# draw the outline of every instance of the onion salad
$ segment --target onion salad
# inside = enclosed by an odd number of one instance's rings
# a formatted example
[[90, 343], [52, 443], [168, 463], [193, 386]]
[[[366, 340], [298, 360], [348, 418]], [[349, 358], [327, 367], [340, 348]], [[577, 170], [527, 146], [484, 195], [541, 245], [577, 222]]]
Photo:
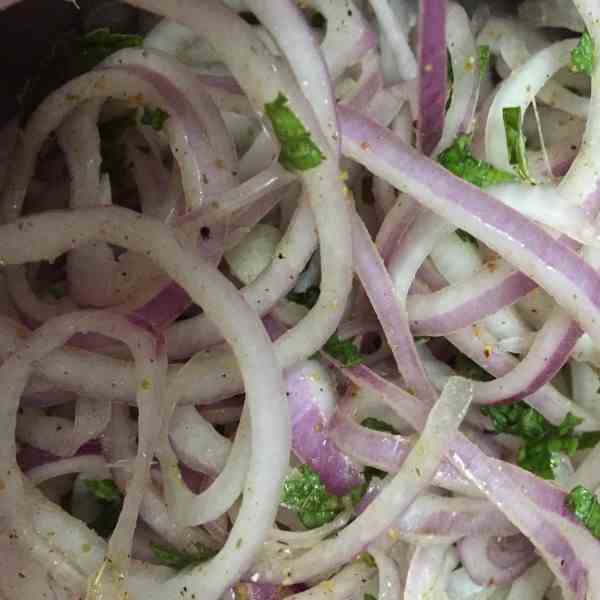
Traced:
[[[517, 3], [420, 0], [127, 0], [69, 7], [82, 23], [78, 33], [65, 34], [20, 95], [20, 114], [5, 114], [0, 131], [0, 557], [0, 600], [125, 600], [600, 600], [600, 5], [592, 0], [527, 0]], [[0, 0], [0, 20], [19, 8]], [[52, 64], [62, 67], [39, 86]]]

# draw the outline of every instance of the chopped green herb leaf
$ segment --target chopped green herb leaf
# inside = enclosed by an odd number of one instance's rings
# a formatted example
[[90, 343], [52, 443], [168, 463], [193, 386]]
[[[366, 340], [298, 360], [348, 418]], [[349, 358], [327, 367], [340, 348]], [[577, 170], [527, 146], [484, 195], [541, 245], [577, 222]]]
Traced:
[[361, 424], [364, 427], [377, 431], [381, 432], [390, 433], [396, 435], [399, 433], [394, 427], [383, 421], [375, 418], [370, 417], [363, 420]]
[[457, 229], [456, 232], [457, 235], [463, 242], [472, 244], [478, 247], [478, 243], [476, 238], [469, 233], [461, 229]]
[[123, 497], [120, 491], [112, 480], [107, 479], [101, 480], [85, 480], [84, 483], [88, 490], [97, 500], [99, 504], [100, 510], [99, 514], [95, 520], [90, 524], [90, 528], [103, 538], [107, 538], [111, 535], [115, 528], [122, 508]]
[[471, 137], [467, 135], [459, 135], [452, 145], [441, 153], [438, 157], [438, 162], [452, 173], [474, 185], [483, 188], [492, 185], [509, 182], [517, 181], [517, 177], [511, 173], [497, 169], [487, 162], [478, 160], [474, 158], [471, 152]]
[[331, 357], [340, 362], [343, 367], [352, 367], [361, 363], [363, 359], [357, 347], [353, 344], [351, 340], [340, 340], [338, 336], [334, 334], [326, 343], [323, 348], [323, 351], [330, 355]]
[[509, 162], [513, 167], [520, 178], [526, 181], [532, 182], [529, 172], [528, 162], [526, 150], [526, 139], [523, 133], [522, 126], [522, 110], [520, 106], [503, 108], [503, 118]]
[[365, 482], [365, 483], [356, 486], [349, 491], [348, 497], [352, 505], [353, 506], [357, 506], [362, 499], [369, 485]]
[[206, 561], [213, 557], [217, 553], [199, 543], [195, 544], [196, 552], [183, 552], [163, 545], [152, 543], [150, 545], [156, 559], [159, 563], [170, 567], [178, 571], [186, 568], [190, 566], [196, 565]]
[[566, 437], [551, 437], [538, 441], [527, 441], [523, 447], [518, 451], [518, 464], [523, 468], [545, 479], [555, 479], [555, 474], [556, 470], [559, 466], [561, 454], [572, 456], [578, 450], [578, 441], [576, 437], [564, 436]]
[[490, 57], [490, 45], [481, 45], [477, 47], [478, 52], [478, 56], [480, 72], [480, 76], [482, 79], [485, 75], [489, 67]]
[[540, 413], [523, 402], [517, 402], [510, 404], [485, 406], [481, 408], [481, 412], [492, 420], [495, 431], [499, 433], [507, 433], [534, 440], [541, 439], [546, 435], [549, 426], [551, 426], [548, 422]]
[[88, 490], [100, 501], [107, 502], [121, 501], [123, 497], [120, 491], [116, 485], [111, 479], [93, 480], [90, 479], [83, 481]]
[[142, 125], [147, 125], [151, 127], [157, 131], [161, 131], [166, 121], [170, 115], [158, 107], [145, 106], [141, 120]]
[[577, 486], [566, 496], [566, 506], [574, 515], [596, 538], [600, 539], [600, 504], [595, 494], [583, 486]]
[[107, 28], [101, 28], [88, 33], [81, 38], [80, 43], [82, 57], [85, 64], [86, 69], [91, 69], [115, 52], [126, 48], [137, 47], [141, 47], [143, 42], [143, 36], [132, 34], [113, 33]]
[[364, 595], [364, 600], [377, 600], [377, 599], [374, 595], [367, 593], [365, 594]]
[[491, 418], [496, 431], [500, 433], [507, 433], [522, 437], [525, 443], [518, 452], [518, 463], [521, 467], [534, 473], [546, 479], [555, 479], [555, 470], [558, 465], [560, 453], [571, 457], [579, 450], [593, 448], [600, 440], [600, 432], [589, 432], [582, 434], [575, 433], [574, 429], [583, 421], [569, 412], [561, 424], [556, 426], [547, 421], [543, 415], [523, 402], [518, 402], [510, 405], [481, 407], [482, 413]]
[[320, 293], [320, 288], [317, 286], [311, 286], [303, 292], [290, 292], [287, 296], [288, 300], [304, 306], [310, 309], [310, 308], [314, 307], [318, 300]]
[[271, 121], [275, 133], [281, 145], [279, 161], [287, 170], [307, 170], [318, 166], [326, 158], [312, 140], [310, 134], [295, 114], [287, 105], [288, 101], [284, 95], [280, 93], [273, 102], [265, 104], [265, 112]]
[[296, 512], [303, 525], [309, 529], [321, 526], [331, 521], [343, 508], [343, 503], [341, 499], [331, 494], [327, 491], [318, 474], [309, 465], [301, 465], [292, 472], [285, 480], [283, 486], [282, 504], [287, 508]]
[[572, 50], [571, 57], [571, 70], [575, 72], [581, 72], [591, 76], [593, 70], [595, 57], [594, 56], [595, 52], [594, 41], [588, 31], [585, 31], [582, 35], [576, 47]]

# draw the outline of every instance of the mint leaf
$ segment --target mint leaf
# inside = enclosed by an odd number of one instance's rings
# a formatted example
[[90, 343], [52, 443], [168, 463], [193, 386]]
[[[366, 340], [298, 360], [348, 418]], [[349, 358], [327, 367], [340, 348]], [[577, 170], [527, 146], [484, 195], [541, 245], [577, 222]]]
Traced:
[[143, 43], [143, 36], [132, 34], [113, 33], [107, 28], [101, 28], [88, 33], [81, 37], [80, 42], [81, 55], [83, 60], [85, 69], [91, 69], [115, 52], [126, 48], [137, 47], [141, 47]]
[[120, 491], [114, 482], [110, 479], [103, 479], [101, 480], [84, 480], [84, 483], [88, 490], [99, 500], [106, 502], [122, 501], [123, 497]]
[[178, 571], [194, 565], [199, 564], [208, 560], [214, 556], [216, 552], [198, 543], [195, 544], [196, 552], [184, 552], [165, 546], [159, 544], [151, 543], [150, 545], [156, 559], [160, 564], [168, 566]]
[[490, 59], [490, 45], [481, 45], [477, 47], [478, 53], [478, 58], [480, 73], [480, 78], [482, 79], [484, 78], [489, 67]]
[[141, 120], [142, 124], [152, 127], [155, 131], [162, 131], [164, 124], [170, 115], [159, 107], [145, 106]]
[[596, 538], [600, 539], [600, 504], [595, 494], [583, 486], [577, 486], [567, 495], [565, 503], [567, 508], [574, 514], [575, 518], [583, 524]]
[[351, 340], [341, 340], [335, 333], [326, 343], [323, 347], [323, 351], [330, 355], [334, 359], [341, 363], [342, 367], [352, 367], [362, 363], [363, 358], [358, 349], [352, 342]]
[[520, 178], [523, 180], [531, 182], [529, 171], [526, 149], [526, 139], [522, 130], [522, 110], [519, 105], [514, 107], [505, 107], [503, 110], [503, 118], [509, 162], [513, 167]]
[[343, 508], [343, 503], [341, 499], [328, 493], [317, 472], [307, 465], [301, 465], [292, 472], [285, 480], [283, 486], [282, 505], [291, 510], [295, 511], [303, 525], [309, 529], [321, 526], [331, 521]]
[[123, 496], [114, 482], [109, 479], [104, 479], [100, 480], [84, 480], [84, 483], [89, 492], [95, 497], [99, 504], [100, 511], [98, 517], [90, 524], [90, 528], [104, 538], [109, 538], [116, 526], [121, 511], [123, 500]]
[[600, 432], [575, 433], [574, 429], [583, 421], [569, 412], [561, 424], [556, 426], [547, 421], [539, 412], [522, 402], [517, 402], [509, 405], [481, 407], [481, 412], [492, 419], [495, 430], [500, 433], [507, 433], [521, 437], [525, 442], [519, 451], [517, 459], [518, 465], [546, 479], [555, 479], [555, 470], [559, 463], [560, 453], [572, 457], [577, 451], [594, 447], [600, 440]]
[[595, 52], [594, 41], [588, 31], [585, 31], [582, 35], [577, 46], [571, 51], [571, 70], [575, 72], [581, 72], [591, 76], [593, 70], [595, 57], [594, 56]]
[[316, 167], [326, 158], [312, 140], [310, 135], [300, 120], [288, 106], [288, 99], [280, 92], [273, 102], [265, 104], [265, 112], [271, 121], [275, 134], [279, 141], [281, 146], [279, 161], [287, 170], [308, 170]]
[[455, 175], [478, 187], [483, 188], [497, 184], [518, 181], [517, 177], [511, 173], [497, 169], [487, 162], [478, 160], [474, 158], [471, 152], [471, 137], [463, 134], [458, 136], [452, 145], [441, 153], [437, 159], [440, 164]]

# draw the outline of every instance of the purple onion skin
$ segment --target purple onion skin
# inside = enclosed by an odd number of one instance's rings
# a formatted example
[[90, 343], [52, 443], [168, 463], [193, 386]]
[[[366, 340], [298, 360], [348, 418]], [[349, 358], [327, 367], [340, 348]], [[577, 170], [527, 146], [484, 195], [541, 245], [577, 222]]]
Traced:
[[500, 538], [481, 536], [470, 536], [465, 538], [458, 543], [458, 550], [461, 561], [472, 579], [478, 584], [483, 586], [498, 585], [503, 585], [511, 583], [526, 571], [537, 559], [534, 546], [522, 535], [517, 535], [507, 538]]
[[[17, 463], [22, 471], [26, 472], [32, 469], [62, 459], [51, 453], [41, 449], [30, 446], [24, 446], [17, 454]], [[75, 456], [92, 455], [102, 455], [102, 450], [100, 440], [96, 439], [87, 442], [80, 447]]]
[[418, 143], [422, 152], [428, 155], [432, 153], [441, 138], [443, 130], [445, 117], [445, 108], [448, 91], [446, 33], [447, 0], [421, 0], [419, 18], [419, 72], [418, 95]]
[[325, 486], [330, 493], [340, 496], [347, 494], [350, 490], [363, 482], [362, 475], [351, 459], [341, 452], [328, 436], [327, 425], [321, 414], [315, 406], [303, 413], [300, 419], [294, 421], [294, 411], [292, 407], [292, 448], [299, 457], [318, 473]]
[[187, 309], [190, 304], [190, 300], [187, 294], [181, 287], [174, 283], [170, 283], [163, 288], [158, 294], [144, 305], [136, 309], [132, 315], [140, 318], [150, 323], [154, 327], [158, 329], [162, 329], [168, 326], [174, 321]]
[[[329, 436], [328, 427], [330, 418], [325, 413], [327, 407], [319, 406], [318, 387], [313, 380], [310, 364], [305, 362], [303, 366], [288, 370], [286, 378], [287, 391], [292, 427], [292, 447], [295, 454], [317, 472], [329, 492], [339, 496], [347, 494], [350, 490], [363, 482], [362, 474], [349, 457], [342, 453]], [[329, 385], [323, 381], [323, 386]]]

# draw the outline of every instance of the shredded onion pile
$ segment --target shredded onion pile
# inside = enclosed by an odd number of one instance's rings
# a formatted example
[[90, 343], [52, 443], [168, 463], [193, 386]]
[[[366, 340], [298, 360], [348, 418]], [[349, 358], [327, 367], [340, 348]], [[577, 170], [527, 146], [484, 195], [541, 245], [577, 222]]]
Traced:
[[600, 224], [600, 5], [592, 0], [526, 0], [517, 6], [430, 0], [128, 0], [85, 15], [83, 23], [106, 22], [113, 28], [84, 31], [73, 54], [88, 63], [38, 103], [32, 113], [6, 120], [0, 133], [0, 598], [72, 600], [430, 600], [600, 600]]

